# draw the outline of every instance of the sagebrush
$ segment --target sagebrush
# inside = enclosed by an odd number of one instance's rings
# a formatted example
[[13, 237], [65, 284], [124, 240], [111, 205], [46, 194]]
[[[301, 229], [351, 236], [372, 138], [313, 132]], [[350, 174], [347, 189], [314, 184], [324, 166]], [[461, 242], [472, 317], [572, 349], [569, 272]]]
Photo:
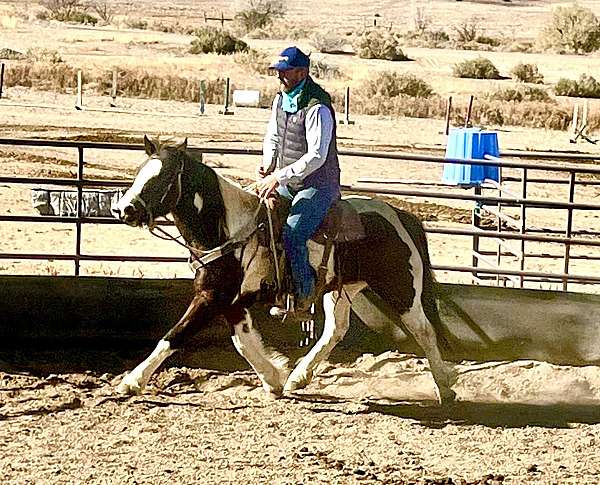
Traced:
[[540, 74], [537, 65], [533, 64], [525, 63], [519, 63], [513, 67], [510, 72], [512, 76], [521, 82], [540, 84], [543, 83], [543, 75]]
[[399, 61], [408, 60], [401, 48], [402, 39], [399, 35], [384, 29], [365, 30], [355, 42], [355, 48], [359, 57], [369, 59], [383, 59], [393, 61]]
[[478, 58], [464, 61], [454, 65], [453, 70], [453, 76], [461, 78], [486, 79], [500, 79], [500, 75], [498, 70], [490, 60], [479, 56]]
[[594, 77], [584, 74], [580, 76], [579, 80], [572, 80], [564, 78], [559, 79], [554, 88], [556, 96], [580, 97], [585, 98], [600, 98], [600, 84]]
[[577, 4], [567, 6], [560, 6], [553, 10], [550, 24], [544, 27], [540, 35], [540, 43], [544, 48], [551, 49], [564, 53], [575, 53], [580, 54], [593, 52], [600, 48], [600, 23], [598, 19], [590, 9], [581, 6]]
[[396, 97], [402, 95], [414, 97], [428, 98], [433, 94], [433, 90], [428, 83], [414, 75], [410, 74], [402, 74], [394, 72], [385, 71], [376, 75], [364, 82], [360, 90], [362, 94], [368, 97], [381, 95], [390, 98]]
[[210, 53], [223, 54], [233, 54], [237, 52], [246, 52], [249, 48], [245, 42], [235, 37], [227, 31], [213, 27], [208, 26], [200, 28], [195, 31], [195, 39], [191, 42], [191, 46], [189, 52], [193, 54]]

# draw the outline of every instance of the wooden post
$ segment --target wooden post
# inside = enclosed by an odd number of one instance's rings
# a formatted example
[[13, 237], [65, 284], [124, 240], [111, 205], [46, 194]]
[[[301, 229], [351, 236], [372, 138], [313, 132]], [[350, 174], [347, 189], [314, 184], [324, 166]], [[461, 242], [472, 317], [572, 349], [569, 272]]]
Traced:
[[79, 110], [81, 110], [83, 106], [82, 97], [82, 71], [78, 69], [77, 76], [77, 96], [75, 108]]
[[0, 100], [2, 97], [3, 91], [4, 73], [5, 69], [5, 65], [6, 64], [2, 63], [0, 65]]
[[[583, 102], [582, 115], [582, 124], [585, 128], [587, 126], [588, 108], [588, 101], [586, 98]], [[584, 135], [586, 130], [584, 128], [583, 133]]]
[[201, 79], [199, 86], [199, 103], [200, 115], [204, 115], [205, 111], [205, 81]]
[[204, 22], [207, 23], [207, 16], [205, 11], [203, 11]]
[[111, 107], [116, 107], [117, 87], [118, 74], [116, 70], [113, 71], [112, 83], [111, 94], [112, 100], [110, 104]]
[[448, 99], [447, 103], [447, 107], [445, 121], [445, 134], [448, 135], [449, 133], [450, 123], [452, 104], [452, 96], [449, 96]]
[[465, 121], [465, 128], [467, 128], [469, 126], [472, 110], [473, 103], [474, 97], [472, 94], [470, 97], [467, 114]]
[[220, 111], [221, 114], [226, 115], [231, 115], [235, 114], [233, 112], [229, 110], [229, 105], [230, 83], [230, 79], [229, 76], [226, 80], [224, 96], [225, 96], [224, 103], [224, 107], [222, 111]]
[[577, 131], [578, 125], [578, 113], [579, 111], [578, 106], [578, 102], [576, 101], [574, 102], [573, 111], [573, 115], [572, 124], [573, 134], [576, 135], [578, 130]]
[[224, 18], [224, 14], [222, 10], [221, 13], [221, 25], [223, 29], [224, 27], [224, 23], [225, 19]]
[[355, 122], [350, 120], [350, 87], [346, 87], [345, 97], [344, 104], [344, 119], [339, 121], [342, 124], [346, 123], [347, 125], [355, 124]]

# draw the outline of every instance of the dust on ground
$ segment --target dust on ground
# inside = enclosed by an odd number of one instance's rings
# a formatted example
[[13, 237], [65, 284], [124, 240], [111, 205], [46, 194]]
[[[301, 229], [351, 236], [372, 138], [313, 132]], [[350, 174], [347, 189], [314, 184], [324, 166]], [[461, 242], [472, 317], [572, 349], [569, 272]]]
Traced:
[[391, 352], [377, 356], [365, 355], [350, 363], [322, 363], [318, 377], [305, 390], [278, 400], [267, 400], [254, 373], [244, 368], [224, 371], [176, 366], [157, 373], [144, 396], [124, 397], [116, 395], [113, 386], [121, 377], [111, 373], [84, 372], [37, 375], [33, 372], [0, 372], [0, 441], [3, 451], [0, 461], [1, 483], [205, 483], [350, 484], [354, 483], [421, 484], [499, 484], [598, 483], [600, 459], [595, 450], [600, 439], [600, 378], [595, 367], [570, 368], [530, 361], [458, 365], [457, 405], [443, 409], [434, 404], [433, 383], [424, 360]]

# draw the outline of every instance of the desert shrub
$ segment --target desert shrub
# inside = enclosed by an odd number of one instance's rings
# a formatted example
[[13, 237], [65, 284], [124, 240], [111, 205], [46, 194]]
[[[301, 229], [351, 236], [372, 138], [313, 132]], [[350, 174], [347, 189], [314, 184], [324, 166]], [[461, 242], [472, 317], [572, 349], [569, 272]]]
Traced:
[[497, 47], [501, 45], [501, 40], [497, 38], [492, 37], [483, 35], [479, 35], [474, 39], [475, 43], [488, 45], [493, 47]]
[[453, 70], [453, 76], [461, 78], [488, 79], [500, 79], [499, 71], [489, 59], [481, 57], [478, 58], [464, 61], [454, 65]]
[[40, 3], [48, 12], [47, 18], [59, 21], [68, 22], [74, 22], [95, 25], [99, 19], [87, 13], [88, 5], [81, 0], [42, 0]]
[[5, 84], [9, 87], [15, 86], [34, 87], [39, 90], [56, 91], [63, 91], [68, 88], [74, 88], [76, 85], [77, 70], [65, 63], [57, 63], [35, 62], [28, 61], [10, 64], [5, 74]]
[[26, 58], [30, 60], [35, 62], [58, 63], [64, 62], [62, 58], [57, 50], [41, 48], [29, 48], [26, 53]]
[[95, 1], [90, 4], [90, 7], [92, 10], [104, 24], [109, 24], [113, 22], [114, 16], [114, 9], [110, 6], [108, 2]]
[[558, 50], [562, 52], [583, 53], [587, 53], [592, 52], [600, 48], [600, 24], [598, 19], [590, 9], [574, 4], [569, 6], [559, 7], [553, 10], [552, 17], [550, 24], [544, 27], [540, 35], [540, 42], [543, 47]]
[[[307, 24], [299, 25], [283, 20], [272, 23], [261, 29], [255, 29], [247, 34], [247, 38], [258, 39], [273, 39], [296, 40], [309, 38], [314, 30], [313, 26]], [[244, 35], [244, 30], [240, 31], [240, 35]]]
[[77, 12], [84, 10], [84, 3], [80, 0], [42, 0], [40, 3], [43, 7], [47, 9], [49, 13], [49, 18], [60, 21], [70, 21], [72, 16]]
[[579, 80], [572, 80], [561, 78], [554, 87], [555, 94], [558, 96], [581, 97], [586, 98], [600, 98], [600, 84], [594, 77], [584, 74], [580, 76]]
[[475, 16], [472, 16], [458, 24], [454, 25], [452, 29], [455, 34], [456, 40], [461, 43], [466, 43], [470, 42], [475, 41], [478, 35], [480, 30], [479, 26], [480, 22], [479, 18]]
[[360, 37], [356, 40], [355, 46], [358, 56], [362, 58], [373, 59], [385, 59], [393, 61], [400, 61], [409, 59], [404, 54], [401, 48], [401, 38], [396, 34], [387, 30], [381, 29], [365, 30]]
[[311, 39], [311, 43], [316, 50], [323, 53], [337, 53], [342, 52], [346, 44], [346, 39], [342, 37], [336, 32], [331, 30], [325, 31], [318, 31], [312, 34]]
[[264, 75], [266, 75], [270, 72], [268, 68], [271, 60], [264, 52], [253, 49], [249, 49], [244, 52], [239, 52], [234, 54], [234, 61], [238, 64], [243, 66], [253, 72]]
[[22, 60], [27, 58], [27, 55], [15, 50], [8, 48], [3, 48], [1, 49], [0, 50], [0, 59], [13, 60]]
[[188, 51], [193, 54], [207, 53], [226, 54], [232, 54], [238, 52], [244, 52], [248, 50], [248, 45], [243, 41], [233, 36], [228, 32], [224, 30], [212, 27], [203, 27], [195, 31], [196, 38], [191, 42], [191, 47]]
[[520, 85], [522, 86], [503, 88], [499, 89], [487, 93], [485, 97], [490, 100], [522, 102], [527, 101], [547, 102], [551, 102], [552, 100], [546, 89], [538, 87], [526, 86]]
[[543, 76], [539, 73], [537, 65], [533, 64], [520, 63], [515, 65], [510, 72], [513, 77], [522, 82], [533, 83], [539, 84], [543, 83]]
[[340, 69], [336, 66], [332, 65], [328, 63], [323, 60], [316, 59], [312, 59], [310, 66], [310, 71], [313, 76], [319, 79], [334, 79], [343, 77]]
[[96, 25], [98, 22], [98, 18], [84, 11], [75, 11], [71, 16], [69, 20], [72, 22], [88, 25]]
[[145, 19], [126, 17], [128, 18], [125, 18], [124, 22], [127, 27], [131, 29], [146, 30], [148, 29], [149, 25], [148, 21], [144, 20]]
[[378, 74], [364, 82], [360, 90], [361, 94], [368, 98], [379, 95], [389, 98], [396, 97], [402, 95], [414, 97], [428, 98], [433, 94], [433, 90], [428, 83], [417, 77], [411, 74], [402, 74], [387, 71]]
[[275, 19], [284, 15], [285, 9], [282, 1], [274, 0], [247, 0], [239, 11], [235, 15], [235, 20], [241, 27], [245, 33], [258, 29], [263, 29], [274, 22]]
[[[199, 79], [156, 73], [142, 69], [118, 68], [119, 78], [118, 82], [119, 96], [195, 102], [199, 102]], [[216, 104], [224, 102], [224, 79], [205, 80], [205, 101]], [[112, 86], [113, 70], [108, 70], [95, 77], [87, 76], [88, 81], [95, 86], [96, 91], [100, 94], [108, 94]], [[232, 86], [232, 90], [236, 87]]]
[[410, 46], [432, 48], [444, 48], [450, 39], [448, 34], [443, 30], [425, 30], [423, 31], [409, 31], [403, 35], [406, 44]]

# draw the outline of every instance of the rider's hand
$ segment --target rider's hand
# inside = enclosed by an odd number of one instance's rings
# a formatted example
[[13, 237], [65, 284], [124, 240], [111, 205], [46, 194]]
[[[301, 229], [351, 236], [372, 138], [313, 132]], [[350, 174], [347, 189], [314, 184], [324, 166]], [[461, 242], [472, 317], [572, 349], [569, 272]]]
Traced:
[[274, 193], [275, 189], [280, 185], [274, 174], [270, 174], [256, 182], [256, 193], [263, 201], [267, 199], [270, 195]]
[[262, 166], [258, 166], [255, 172], [255, 178], [257, 182], [261, 181], [263, 179], [267, 176], [267, 172], [265, 170]]

